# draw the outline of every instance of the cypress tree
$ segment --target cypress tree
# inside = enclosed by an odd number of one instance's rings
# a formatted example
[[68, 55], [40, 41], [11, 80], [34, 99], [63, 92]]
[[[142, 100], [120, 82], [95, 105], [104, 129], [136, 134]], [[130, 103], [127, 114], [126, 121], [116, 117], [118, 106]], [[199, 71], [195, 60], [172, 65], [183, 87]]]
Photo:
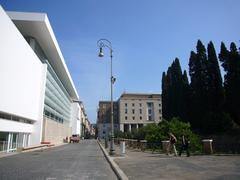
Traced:
[[185, 69], [183, 75], [183, 80], [184, 84], [188, 86], [189, 84], [188, 78], [187, 75], [187, 71]]
[[208, 82], [207, 63], [207, 59], [206, 50], [204, 46], [200, 40], [198, 40], [197, 45], [197, 53], [191, 51], [189, 62], [189, 73], [191, 80], [190, 86], [191, 90], [191, 100], [192, 98], [191, 105], [191, 121], [193, 125], [197, 128], [203, 128], [205, 123], [206, 123], [204, 117], [209, 108], [207, 93], [208, 89]]
[[167, 79], [166, 74], [164, 71], [162, 74], [162, 114], [164, 119], [167, 119], [168, 114], [167, 110], [168, 110], [167, 93], [168, 89], [167, 88]]
[[216, 113], [220, 113], [222, 109], [224, 101], [224, 91], [222, 83], [222, 79], [221, 75], [218, 61], [215, 49], [213, 43], [210, 41], [207, 48], [208, 54], [208, 61], [207, 65], [208, 77], [208, 100], [210, 108], [210, 111]]
[[171, 67], [172, 79], [172, 100], [171, 104], [172, 106], [172, 117], [174, 117], [181, 116], [182, 112], [182, 103], [183, 87], [182, 72], [179, 60], [177, 57], [173, 62]]
[[222, 79], [219, 66], [217, 57], [215, 49], [213, 44], [210, 40], [210, 42], [208, 45], [207, 52], [208, 50], [208, 61], [207, 65], [208, 71], [208, 95], [209, 101], [210, 111], [217, 113], [219, 113], [221, 112], [224, 100], [224, 92], [222, 83]]
[[190, 116], [189, 115], [190, 111], [189, 110], [189, 106], [190, 98], [189, 100], [190, 94], [190, 90], [188, 78], [186, 70], [184, 70], [184, 72], [182, 76], [183, 86], [183, 90], [181, 102], [182, 102], [181, 116], [184, 121], [189, 121]]
[[226, 125], [226, 121], [223, 117], [225, 116], [222, 113], [223, 106], [224, 100], [224, 90], [222, 84], [222, 80], [220, 72], [220, 70], [216, 53], [213, 43], [210, 41], [207, 48], [207, 54], [205, 82], [205, 108], [203, 109], [201, 123], [202, 121], [201, 127], [205, 130], [203, 131], [214, 132], [221, 131], [223, 130], [225, 125]]
[[226, 111], [230, 113], [235, 122], [239, 124], [240, 125], [240, 74], [240, 54], [238, 53], [236, 45], [233, 43], [230, 44], [230, 51], [228, 50], [224, 44], [225, 43], [221, 43], [221, 52], [220, 50], [219, 58], [226, 73], [224, 77], [224, 85], [226, 96]]
[[185, 120], [186, 115], [185, 111], [187, 108], [186, 99], [187, 93], [184, 91], [188, 90], [189, 86], [186, 71], [182, 74], [181, 66], [178, 58], [176, 58], [168, 69], [167, 74], [164, 72], [162, 76], [162, 85], [163, 111], [163, 115], [165, 119], [169, 120], [174, 117], [180, 117], [180, 118]]
[[196, 69], [198, 68], [197, 63], [197, 56], [195, 52], [193, 51], [191, 51], [189, 61], [189, 73], [191, 81], [190, 86], [190, 93], [191, 91], [189, 98], [192, 100], [189, 103], [190, 107], [189, 105], [190, 111], [189, 115], [190, 117], [190, 121], [193, 126], [193, 127], [197, 127], [198, 125], [199, 120], [197, 119], [195, 119], [195, 117], [197, 113], [197, 90], [199, 85], [198, 84], [198, 80], [197, 82], [198, 76], [197, 71]]
[[172, 70], [172, 66], [170, 66], [167, 71], [167, 77], [166, 75], [167, 85], [167, 109], [168, 107], [167, 111], [167, 115], [166, 117], [169, 121], [173, 116], [173, 107], [172, 105], [174, 100], [173, 93], [173, 81]]

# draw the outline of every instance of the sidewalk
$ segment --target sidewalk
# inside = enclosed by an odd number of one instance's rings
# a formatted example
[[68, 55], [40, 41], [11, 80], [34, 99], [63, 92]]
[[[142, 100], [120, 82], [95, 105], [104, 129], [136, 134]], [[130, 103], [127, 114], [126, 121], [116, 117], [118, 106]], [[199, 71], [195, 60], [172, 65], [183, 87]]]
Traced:
[[56, 144], [52, 146], [47, 147], [46, 145], [46, 147], [42, 147], [36, 148], [31, 149], [19, 152], [16, 151], [12, 152], [7, 152], [9, 153], [5, 152], [0, 152], [0, 158], [11, 156], [16, 155], [22, 153], [32, 152], [34, 151], [45, 150], [53, 148], [60, 146], [66, 145], [68, 143], [58, 143], [60, 144]]
[[182, 157], [168, 156], [164, 154], [154, 153], [148, 152], [142, 152], [139, 150], [130, 149], [126, 149], [126, 154], [124, 157], [120, 156], [120, 147], [115, 145], [115, 149], [116, 153], [114, 160], [124, 172], [128, 177], [130, 179], [146, 180], [153, 179], [169, 179], [167, 180], [176, 179], [182, 180], [191, 179], [200, 179], [198, 180], [207, 179], [240, 179], [240, 156], [193, 156], [187, 157], [184, 153]]

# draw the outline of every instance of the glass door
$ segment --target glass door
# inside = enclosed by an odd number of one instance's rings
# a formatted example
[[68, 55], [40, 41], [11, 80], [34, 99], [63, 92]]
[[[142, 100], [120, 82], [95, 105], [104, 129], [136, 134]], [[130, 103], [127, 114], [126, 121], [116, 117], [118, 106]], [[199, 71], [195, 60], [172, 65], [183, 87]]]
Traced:
[[7, 132], [0, 132], [0, 152], [3, 151], [3, 152], [7, 151], [8, 138], [8, 134], [10, 133]]

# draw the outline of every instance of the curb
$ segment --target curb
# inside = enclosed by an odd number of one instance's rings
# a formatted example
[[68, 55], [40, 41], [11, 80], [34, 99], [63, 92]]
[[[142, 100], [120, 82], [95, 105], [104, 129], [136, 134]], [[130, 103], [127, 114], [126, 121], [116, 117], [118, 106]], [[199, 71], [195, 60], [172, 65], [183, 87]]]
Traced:
[[240, 156], [240, 154], [212, 154], [215, 156]]
[[119, 180], [128, 180], [128, 177], [126, 175], [114, 161], [113, 158], [108, 155], [108, 153], [98, 140], [97, 141], [99, 145], [101, 150], [102, 150], [105, 157], [113, 170]]
[[12, 156], [24, 153], [32, 152], [37, 151], [41, 151], [50, 149], [65, 145], [67, 144], [63, 143], [59, 143], [61, 144], [57, 144], [53, 146], [47, 147], [34, 148], [34, 149], [22, 151], [20, 152], [15, 151], [17, 152], [15, 152], [0, 154], [0, 159], [6, 157]]
[[47, 147], [49, 146], [36, 148], [28, 150], [26, 150], [18, 153], [25, 153], [37, 151], [41, 151], [50, 149], [65, 145], [67, 144], [65, 143], [61, 143], [57, 144], [53, 145], [55, 146], [51, 146]]

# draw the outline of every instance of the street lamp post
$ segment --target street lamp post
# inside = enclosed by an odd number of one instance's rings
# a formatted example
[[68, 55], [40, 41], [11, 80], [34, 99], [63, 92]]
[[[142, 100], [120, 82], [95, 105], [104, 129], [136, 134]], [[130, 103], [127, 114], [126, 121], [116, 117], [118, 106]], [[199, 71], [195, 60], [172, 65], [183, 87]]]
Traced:
[[112, 155], [114, 154], [114, 129], [113, 112], [113, 85], [116, 79], [113, 77], [112, 72], [112, 63], [113, 53], [112, 46], [110, 41], [106, 39], [101, 39], [97, 41], [97, 44], [99, 48], [99, 55], [97, 56], [102, 57], [104, 56], [103, 49], [104, 48], [106, 47], [107, 48], [110, 50], [110, 57], [111, 61], [110, 64], [111, 74], [110, 78], [111, 88], [111, 135], [110, 146], [110, 150], [109, 154]]

